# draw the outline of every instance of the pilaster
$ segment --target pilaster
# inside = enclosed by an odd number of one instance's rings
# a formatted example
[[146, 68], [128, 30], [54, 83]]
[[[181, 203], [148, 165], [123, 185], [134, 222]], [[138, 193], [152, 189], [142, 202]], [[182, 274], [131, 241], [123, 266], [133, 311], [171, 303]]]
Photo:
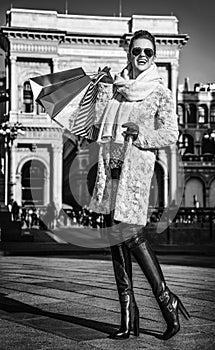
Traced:
[[170, 186], [170, 203], [174, 201], [177, 203], [177, 176], [178, 172], [177, 161], [177, 147], [176, 145], [172, 145], [170, 149], [170, 182], [169, 180]]
[[51, 192], [52, 194], [52, 198], [58, 210], [62, 207], [62, 180], [63, 160], [63, 148], [61, 143], [58, 144], [54, 144], [52, 147], [52, 151], [53, 159], [51, 172], [52, 174], [51, 185], [52, 187]]
[[17, 57], [15, 56], [10, 56], [11, 72], [10, 77], [10, 81], [11, 99], [11, 112], [17, 112], [18, 108], [18, 92], [17, 85], [18, 87], [17, 76], [17, 65], [16, 67], [17, 61]]

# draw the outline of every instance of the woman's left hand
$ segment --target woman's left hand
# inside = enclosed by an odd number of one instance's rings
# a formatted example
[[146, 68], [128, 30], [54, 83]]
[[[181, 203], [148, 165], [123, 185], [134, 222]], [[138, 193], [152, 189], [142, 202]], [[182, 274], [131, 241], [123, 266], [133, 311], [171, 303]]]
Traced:
[[131, 139], [132, 137], [132, 141], [134, 141], [138, 138], [139, 132], [139, 126], [136, 124], [132, 122], [129, 122], [122, 124], [123, 129], [124, 127], [128, 129], [123, 132], [123, 136], [125, 137], [125, 141], [128, 141], [130, 137]]

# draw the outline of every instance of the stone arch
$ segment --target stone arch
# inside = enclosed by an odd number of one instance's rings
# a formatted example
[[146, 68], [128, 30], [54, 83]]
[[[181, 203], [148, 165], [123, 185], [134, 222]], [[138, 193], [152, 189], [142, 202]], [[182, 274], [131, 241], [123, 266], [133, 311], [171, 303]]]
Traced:
[[17, 200], [21, 205], [22, 201], [22, 170], [24, 165], [29, 162], [36, 162], [41, 163], [44, 169], [44, 201], [43, 201], [45, 206], [49, 202], [50, 198], [50, 171], [49, 166], [45, 160], [40, 157], [36, 155], [32, 156], [34, 157], [29, 156], [23, 157], [21, 161], [19, 163], [16, 169], [16, 196]]
[[23, 70], [19, 75], [19, 80], [18, 84], [21, 85], [23, 85], [23, 83], [33, 77], [42, 75], [43, 74], [39, 71], [37, 71], [30, 69], [28, 70]]
[[45, 166], [46, 172], [46, 177], [48, 177], [50, 172], [49, 171], [49, 166], [47, 162], [42, 158], [39, 156], [35, 154], [33, 157], [29, 155], [27, 155], [21, 159], [17, 166], [16, 170], [16, 174], [18, 177], [21, 173], [21, 170], [24, 164], [28, 161], [33, 160], [37, 160], [41, 162]]
[[188, 178], [185, 184], [185, 207], [195, 207], [195, 202], [198, 201], [199, 203], [199, 207], [204, 207], [205, 205], [205, 184], [203, 180], [199, 177], [192, 176]]

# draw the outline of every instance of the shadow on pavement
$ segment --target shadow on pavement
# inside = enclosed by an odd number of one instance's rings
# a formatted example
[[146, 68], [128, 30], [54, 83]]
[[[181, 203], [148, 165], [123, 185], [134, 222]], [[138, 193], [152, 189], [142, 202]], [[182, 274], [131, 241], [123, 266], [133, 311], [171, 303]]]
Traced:
[[[78, 317], [65, 315], [42, 310], [42, 309], [35, 307], [13, 299], [6, 296], [6, 294], [0, 293], [0, 310], [10, 314], [27, 313], [33, 315], [45, 316], [45, 317], [70, 323], [89, 328], [103, 333], [107, 333], [109, 339], [111, 336], [111, 334], [115, 332], [118, 326], [113, 326], [107, 323], [95, 321], [96, 320], [90, 320]], [[150, 330], [146, 329], [140, 329], [140, 333], [141, 333], [153, 336], [159, 339], [162, 339], [162, 333], [160, 332]], [[38, 328], [41, 329], [41, 327]], [[51, 332], [51, 326], [50, 329]]]

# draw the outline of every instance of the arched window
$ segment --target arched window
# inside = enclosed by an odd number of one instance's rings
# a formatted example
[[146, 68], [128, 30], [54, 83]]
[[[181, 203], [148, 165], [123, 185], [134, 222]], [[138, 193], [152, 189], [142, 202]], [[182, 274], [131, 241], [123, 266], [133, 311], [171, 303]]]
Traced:
[[189, 104], [187, 107], [187, 123], [190, 124], [196, 124], [197, 122], [197, 118], [196, 105], [192, 104]]
[[215, 153], [215, 142], [214, 138], [207, 134], [205, 134], [202, 139], [202, 154], [209, 155], [214, 155]]
[[198, 123], [201, 125], [208, 123], [208, 113], [207, 106], [205, 105], [199, 105], [198, 108]]
[[179, 103], [177, 107], [178, 121], [179, 125], [184, 125], [184, 106], [180, 104]]
[[204, 207], [205, 205], [205, 189], [204, 184], [201, 179], [193, 177], [194, 178], [189, 179], [186, 184], [185, 187], [185, 207], [196, 207], [198, 202], [198, 204], [199, 207]]
[[22, 169], [21, 175], [22, 193], [22, 204], [25, 205], [43, 205], [44, 203], [44, 179], [45, 169], [43, 164], [39, 161], [35, 160], [32, 160], [25, 163]]
[[215, 105], [214, 103], [211, 107], [210, 114], [210, 123], [213, 124], [213, 128], [215, 125]]
[[33, 93], [30, 84], [29, 80], [24, 83], [23, 90], [23, 96], [24, 112], [27, 113], [32, 113], [33, 111]]
[[194, 141], [192, 136], [188, 134], [181, 134], [179, 140], [179, 148], [182, 149], [183, 149], [183, 153], [184, 155], [189, 153], [190, 154], [194, 154]]

